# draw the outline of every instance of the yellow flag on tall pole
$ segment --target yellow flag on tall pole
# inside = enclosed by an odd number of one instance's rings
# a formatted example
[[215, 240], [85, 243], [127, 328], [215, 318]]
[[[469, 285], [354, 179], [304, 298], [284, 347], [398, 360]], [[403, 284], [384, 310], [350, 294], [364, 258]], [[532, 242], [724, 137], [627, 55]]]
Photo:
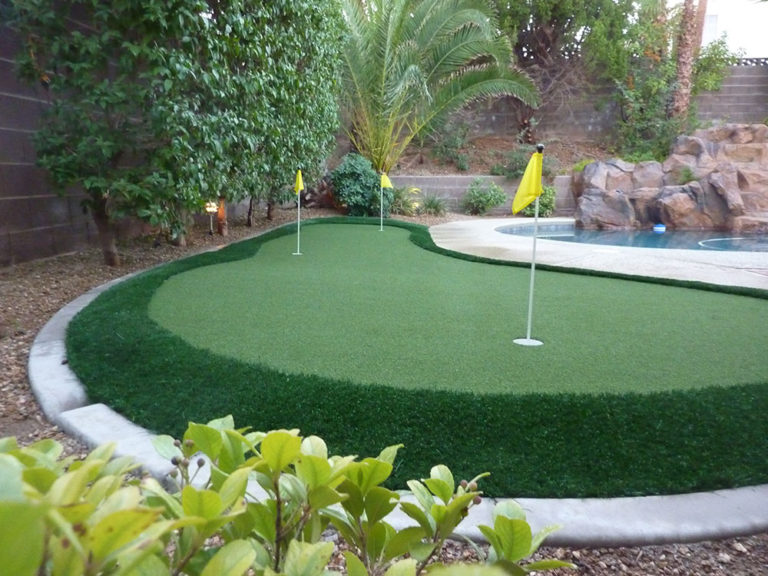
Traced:
[[293, 255], [302, 255], [300, 247], [301, 243], [301, 237], [300, 233], [301, 229], [301, 203], [300, 192], [304, 190], [303, 180], [301, 170], [299, 169], [296, 174], [295, 184], [294, 189], [297, 196], [297, 248]]
[[542, 194], [543, 189], [542, 186], [542, 173], [543, 155], [540, 149], [532, 155], [527, 166], [513, 201], [512, 208], [512, 213], [515, 214], [522, 210]]
[[382, 173], [381, 176], [381, 188], [393, 188], [393, 186], [391, 182], [386, 173]]
[[303, 181], [301, 170], [297, 170], [297, 171], [294, 190], [298, 196], [299, 192], [304, 190], [304, 186]]

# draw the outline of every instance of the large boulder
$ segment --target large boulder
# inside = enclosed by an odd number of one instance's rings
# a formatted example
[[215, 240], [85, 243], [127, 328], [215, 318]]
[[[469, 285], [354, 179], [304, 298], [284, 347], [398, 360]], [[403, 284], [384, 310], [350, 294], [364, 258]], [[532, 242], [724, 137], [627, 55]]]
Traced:
[[633, 188], [659, 188], [663, 186], [664, 171], [661, 163], [654, 161], [647, 161], [636, 164], [635, 169], [632, 174]]
[[607, 191], [597, 188], [590, 188], [585, 190], [577, 202], [577, 207], [575, 216], [578, 227], [593, 229], [616, 229], [633, 228], [637, 226], [635, 215], [629, 196], [618, 190]]
[[709, 174], [707, 182], [725, 202], [728, 210], [732, 216], [740, 216], [744, 214], [744, 202], [740, 192], [738, 174], [735, 168], [729, 164], [723, 164], [718, 167], [718, 170]]
[[768, 212], [768, 125], [750, 125], [726, 125], [696, 132], [691, 136], [681, 136], [675, 141], [671, 155], [663, 162], [642, 162], [634, 164], [615, 159], [603, 162], [595, 162], [585, 167], [575, 195], [578, 199], [576, 215], [577, 226], [585, 228], [649, 228], [661, 221], [671, 228], [757, 230], [764, 226]]

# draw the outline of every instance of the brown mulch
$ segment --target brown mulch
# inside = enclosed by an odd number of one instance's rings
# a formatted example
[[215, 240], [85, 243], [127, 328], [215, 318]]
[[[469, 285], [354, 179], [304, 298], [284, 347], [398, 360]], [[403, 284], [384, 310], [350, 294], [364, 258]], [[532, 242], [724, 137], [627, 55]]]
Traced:
[[[272, 222], [260, 217], [255, 227], [248, 228], [241, 224], [230, 223], [229, 237], [209, 236], [205, 227], [193, 229], [188, 238], [188, 246], [181, 248], [165, 244], [155, 247], [152, 239], [138, 239], [120, 247], [124, 265], [117, 270], [104, 266], [98, 248], [89, 248], [77, 253], [0, 269], [0, 437], [14, 436], [25, 445], [47, 437], [63, 442], [69, 454], [84, 454], [89, 450], [76, 440], [64, 434], [43, 415], [29, 387], [26, 368], [30, 346], [36, 334], [50, 317], [64, 305], [89, 289], [115, 278], [212, 247], [248, 237], [266, 229], [295, 219], [293, 210], [278, 210]], [[755, 536], [699, 543], [636, 547], [584, 549], [552, 548], [542, 550], [542, 555], [570, 561], [577, 565], [578, 571], [560, 570], [551, 574], [617, 575], [644, 576], [663, 575], [768, 576], [768, 533]], [[442, 552], [446, 561], [471, 560], [475, 555], [469, 546], [451, 541]], [[302, 209], [302, 219], [331, 214], [324, 210]], [[431, 224], [465, 216], [449, 215], [445, 218], [409, 219]]]

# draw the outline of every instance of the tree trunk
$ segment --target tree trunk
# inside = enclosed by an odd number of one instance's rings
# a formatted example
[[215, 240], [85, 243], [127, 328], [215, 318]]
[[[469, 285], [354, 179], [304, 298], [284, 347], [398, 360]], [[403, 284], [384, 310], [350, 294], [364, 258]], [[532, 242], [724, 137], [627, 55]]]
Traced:
[[267, 220], [271, 221], [273, 218], [273, 211], [274, 203], [271, 201], [267, 201], [267, 212], [266, 216]]
[[685, 0], [678, 38], [677, 55], [677, 86], [674, 94], [671, 115], [675, 117], [685, 117], [689, 109], [692, 86], [694, 62], [694, 41], [696, 34], [696, 10], [693, 0]]
[[703, 36], [703, 32], [706, 20], [707, 4], [707, 0], [698, 0], [698, 3], [696, 13], [696, 30], [694, 40], [694, 57], [698, 57], [701, 48]]
[[99, 240], [103, 255], [105, 264], [112, 267], [116, 267], [120, 266], [120, 258], [117, 251], [115, 230], [109, 216], [107, 206], [107, 201], [106, 197], [102, 195], [92, 197], [92, 214], [98, 233]]
[[246, 222], [246, 226], [251, 227], [254, 225], [255, 215], [255, 206], [254, 208], [255, 201], [252, 195], [249, 199], [249, 207]]
[[224, 236], [228, 236], [227, 206], [226, 198], [222, 196], [219, 198], [219, 202], [217, 216], [217, 231], [219, 235]]

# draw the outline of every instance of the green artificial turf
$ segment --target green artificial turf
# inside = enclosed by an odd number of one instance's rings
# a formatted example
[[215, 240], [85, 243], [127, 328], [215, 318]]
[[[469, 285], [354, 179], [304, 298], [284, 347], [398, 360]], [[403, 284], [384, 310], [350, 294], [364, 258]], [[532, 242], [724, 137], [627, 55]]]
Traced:
[[766, 293], [745, 289], [721, 293], [711, 286], [688, 283], [681, 287], [537, 269], [533, 336], [546, 342], [541, 348], [518, 348], [510, 340], [524, 335], [529, 267], [491, 264], [475, 258], [446, 258], [420, 226], [376, 227], [322, 223], [302, 227], [302, 256], [295, 256], [295, 229], [285, 228], [245, 243], [152, 270], [103, 294], [71, 323], [67, 343], [70, 363], [85, 383], [91, 399], [108, 403], [138, 423], [160, 432], [180, 433], [188, 423], [233, 413], [238, 425], [263, 429], [294, 427], [324, 437], [335, 452], [372, 455], [388, 444], [404, 442], [393, 482], [425, 476], [432, 464], [446, 463], [462, 478], [491, 471], [482, 488], [493, 495], [550, 497], [672, 493], [768, 482], [768, 418]]

